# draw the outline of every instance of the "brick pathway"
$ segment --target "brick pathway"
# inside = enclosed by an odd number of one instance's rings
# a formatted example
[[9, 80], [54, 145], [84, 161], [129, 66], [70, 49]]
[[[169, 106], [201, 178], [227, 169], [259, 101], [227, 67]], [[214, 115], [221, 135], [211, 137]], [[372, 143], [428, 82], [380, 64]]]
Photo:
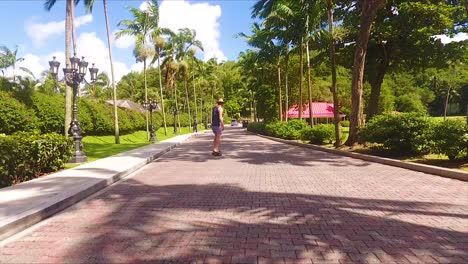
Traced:
[[468, 263], [468, 183], [329, 154], [282, 144], [247, 134], [239, 129], [226, 131], [222, 147], [226, 156], [213, 158], [210, 154], [211, 135], [202, 135], [173, 150], [140, 171], [136, 175], [49, 219], [0, 247], [0, 263], [321, 263]]

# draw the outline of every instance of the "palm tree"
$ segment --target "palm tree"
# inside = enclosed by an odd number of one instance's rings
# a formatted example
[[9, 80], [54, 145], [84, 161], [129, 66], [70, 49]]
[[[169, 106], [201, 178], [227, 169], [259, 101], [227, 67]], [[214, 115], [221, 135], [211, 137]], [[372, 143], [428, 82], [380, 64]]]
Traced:
[[159, 84], [160, 88], [160, 93], [161, 103], [163, 118], [164, 132], [166, 136], [167, 134], [167, 127], [165, 109], [164, 102], [163, 87], [162, 83], [161, 66], [161, 55], [165, 45], [166, 44], [164, 38], [161, 37], [161, 31], [159, 28], [154, 30], [152, 34], [152, 40], [154, 44], [155, 50], [155, 56], [152, 63], [154, 63], [154, 59], [157, 59], [158, 65]]
[[189, 53], [192, 47], [196, 47], [203, 51], [203, 47], [202, 43], [198, 40], [196, 40], [196, 31], [192, 29], [184, 28], [179, 30], [178, 34], [175, 36], [176, 48], [176, 57], [180, 62], [180, 68], [184, 78], [184, 83], [185, 93], [188, 111], [189, 119], [189, 126], [191, 129], [192, 123], [191, 119], [192, 117], [190, 107], [188, 90], [187, 85], [188, 68], [188, 64], [186, 61], [186, 57], [191, 55]]
[[[137, 60], [143, 62], [145, 94], [145, 101], [148, 101], [147, 80], [146, 72], [147, 66], [147, 59], [152, 56], [146, 44], [146, 40], [149, 36], [149, 35], [153, 30], [158, 28], [159, 18], [159, 9], [157, 0], [147, 1], [147, 9], [143, 11], [137, 8], [129, 7], [129, 11], [133, 14], [133, 20], [122, 20], [117, 25], [126, 27], [115, 34], [116, 38], [119, 38], [126, 35], [134, 36], [136, 40], [134, 54]], [[147, 136], [149, 139], [149, 127], [148, 112], [146, 112], [146, 118]]]
[[1, 46], [0, 47], [0, 69], [6, 69], [10, 67], [13, 67], [12, 80], [14, 83], [16, 80], [15, 72], [16, 68], [16, 63], [19, 62], [24, 61], [24, 58], [17, 58], [18, 47], [17, 45], [14, 51], [11, 50], [7, 47], [3, 45]]

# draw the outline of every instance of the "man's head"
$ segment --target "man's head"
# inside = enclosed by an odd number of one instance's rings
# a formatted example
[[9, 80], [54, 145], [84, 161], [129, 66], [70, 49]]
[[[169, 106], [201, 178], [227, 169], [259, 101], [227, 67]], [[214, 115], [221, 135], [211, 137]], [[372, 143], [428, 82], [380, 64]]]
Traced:
[[223, 105], [224, 103], [224, 101], [221, 97], [219, 100], [218, 98], [217, 104], [219, 105]]

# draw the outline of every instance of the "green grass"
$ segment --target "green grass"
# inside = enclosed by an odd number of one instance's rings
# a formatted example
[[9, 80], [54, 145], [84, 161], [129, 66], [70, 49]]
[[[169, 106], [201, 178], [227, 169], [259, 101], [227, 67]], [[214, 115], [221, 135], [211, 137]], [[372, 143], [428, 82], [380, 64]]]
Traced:
[[[124, 152], [151, 144], [148, 139], [146, 131], [138, 131], [133, 133], [124, 135], [120, 135], [120, 144], [115, 144], [115, 138], [113, 135], [105, 136], [87, 136], [83, 138], [84, 151], [87, 157], [89, 162], [104, 158]], [[164, 135], [164, 128], [159, 128], [156, 133], [158, 141], [161, 141], [175, 136], [173, 132], [173, 127], [167, 127], [168, 134]], [[186, 134], [191, 132], [189, 127], [181, 127], [181, 131], [178, 135]], [[64, 168], [72, 168], [81, 164], [66, 164]]]

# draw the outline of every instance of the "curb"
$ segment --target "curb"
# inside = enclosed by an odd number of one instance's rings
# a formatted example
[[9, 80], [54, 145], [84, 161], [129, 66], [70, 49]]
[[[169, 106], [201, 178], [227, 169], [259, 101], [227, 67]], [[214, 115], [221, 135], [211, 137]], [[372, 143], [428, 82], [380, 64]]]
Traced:
[[461, 171], [429, 165], [406, 162], [394, 159], [386, 158], [364, 154], [333, 149], [331, 149], [311, 144], [302, 143], [290, 140], [281, 139], [263, 135], [249, 132], [258, 136], [275, 141], [287, 144], [308, 148], [320, 151], [353, 158], [364, 160], [407, 169], [411, 170], [439, 176], [447, 178], [455, 179], [463, 181], [468, 182], [468, 173]]
[[[190, 136], [178, 142], [175, 142], [153, 154], [142, 161], [112, 176], [87, 185], [83, 183], [83, 188], [79, 188], [75, 193], [63, 194], [48, 201], [40, 206], [40, 208], [33, 208], [14, 216], [6, 219], [5, 223], [1, 223], [0, 230], [0, 241], [5, 239], [28, 228], [53, 215], [81, 201], [95, 193], [117, 182], [163, 155], [179, 145], [197, 135], [192, 133]], [[117, 156], [124, 156], [125, 152], [114, 155]], [[142, 148], [148, 147], [147, 145]], [[134, 151], [136, 149], [128, 151]]]

